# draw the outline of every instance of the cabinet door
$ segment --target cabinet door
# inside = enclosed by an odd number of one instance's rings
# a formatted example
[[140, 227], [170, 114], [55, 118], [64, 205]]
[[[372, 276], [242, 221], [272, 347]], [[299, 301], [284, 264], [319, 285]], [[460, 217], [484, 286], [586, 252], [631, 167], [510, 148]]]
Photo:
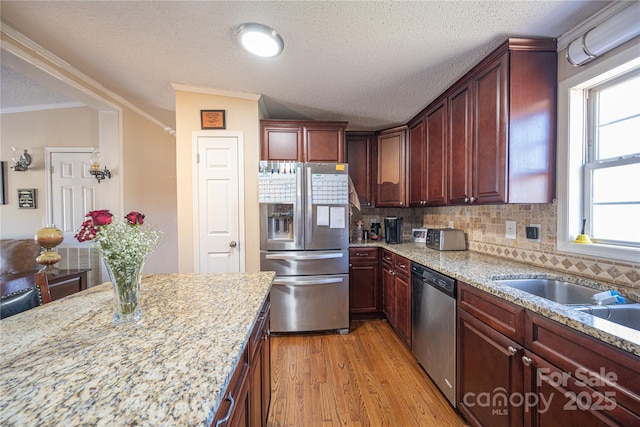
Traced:
[[406, 206], [406, 178], [405, 174], [406, 154], [406, 128], [403, 127], [395, 130], [381, 133], [378, 137], [377, 150], [378, 163], [377, 172], [376, 199], [376, 205], [379, 207], [402, 207]]
[[378, 278], [379, 272], [377, 263], [367, 263], [363, 264], [357, 263], [351, 263], [349, 273], [349, 301], [350, 313], [354, 314], [375, 313], [380, 311], [379, 303]]
[[471, 202], [472, 192], [471, 174], [472, 154], [472, 93], [469, 85], [464, 85], [448, 97], [448, 112], [449, 158], [448, 162], [449, 204], [462, 204]]
[[306, 125], [303, 127], [304, 137], [304, 161], [313, 162], [344, 162], [345, 154], [345, 127], [332, 125]]
[[474, 184], [473, 195], [478, 203], [504, 203], [506, 199], [506, 161], [508, 90], [508, 52], [501, 57], [472, 79], [475, 100], [474, 109], [474, 136], [475, 150], [473, 164], [473, 178]]
[[408, 158], [409, 171], [408, 190], [408, 202], [410, 206], [423, 206], [426, 201], [426, 165], [425, 126], [424, 120], [422, 118], [409, 125], [408, 149], [409, 153]]
[[[525, 365], [524, 388], [525, 396], [535, 397], [537, 404], [526, 405], [524, 425], [534, 427], [576, 426], [585, 427], [594, 427], [618, 425], [623, 426], [632, 426], [640, 425], [640, 416], [626, 409], [617, 402], [617, 395], [616, 391], [610, 391], [606, 394], [600, 393], [579, 380], [569, 372], [560, 369], [525, 349], [523, 360]], [[612, 374], [608, 371], [606, 375]]]
[[361, 207], [374, 207], [373, 193], [374, 177], [374, 152], [375, 148], [374, 143], [374, 133], [346, 132], [347, 160], [349, 173], [359, 199]]
[[263, 347], [261, 343], [255, 354], [254, 360], [251, 360], [249, 374], [249, 388], [248, 392], [249, 396], [248, 400], [249, 406], [249, 422], [251, 427], [262, 427], [262, 366]]
[[523, 407], [518, 405], [513, 406], [508, 403], [511, 396], [522, 396], [523, 388], [523, 373], [524, 367], [522, 363], [523, 347], [488, 326], [463, 310], [458, 309], [457, 376], [457, 385], [458, 407], [468, 421], [475, 426], [510, 427], [522, 426], [523, 414]]
[[447, 154], [447, 105], [444, 99], [433, 108], [427, 112], [425, 118], [426, 136], [426, 204], [430, 206], [438, 206], [447, 204], [447, 167], [446, 162]]
[[266, 122], [262, 124], [261, 153], [260, 160], [267, 160], [304, 161], [303, 136], [301, 127], [293, 124], [289, 125], [285, 124], [274, 124]]
[[409, 276], [397, 273], [395, 277], [396, 305], [396, 330], [401, 339], [411, 348], [411, 285]]
[[382, 263], [382, 277], [383, 299], [383, 311], [390, 324], [395, 327], [396, 323], [395, 304], [395, 275], [390, 264]]
[[266, 316], [265, 324], [262, 332], [263, 340], [261, 359], [262, 369], [261, 367], [262, 379], [261, 383], [262, 389], [261, 397], [262, 405], [262, 425], [266, 426], [271, 399], [271, 349], [270, 326], [270, 310], [268, 310]]

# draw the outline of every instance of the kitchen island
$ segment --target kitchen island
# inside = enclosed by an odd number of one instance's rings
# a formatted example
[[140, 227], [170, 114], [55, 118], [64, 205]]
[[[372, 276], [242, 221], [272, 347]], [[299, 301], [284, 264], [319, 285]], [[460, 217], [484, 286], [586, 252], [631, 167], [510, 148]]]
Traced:
[[203, 274], [161, 274], [144, 276], [141, 286], [142, 320], [116, 327], [112, 323], [113, 291], [109, 282], [1, 321], [0, 372], [0, 425], [66, 425], [118, 426], [123, 425], [184, 426], [209, 425], [214, 417], [262, 307], [268, 296], [275, 272]]

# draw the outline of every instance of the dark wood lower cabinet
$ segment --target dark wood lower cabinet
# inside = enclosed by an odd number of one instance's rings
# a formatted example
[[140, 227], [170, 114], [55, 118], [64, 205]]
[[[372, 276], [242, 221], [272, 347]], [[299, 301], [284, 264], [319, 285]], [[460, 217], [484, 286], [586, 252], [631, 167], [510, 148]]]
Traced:
[[249, 413], [250, 409], [249, 394], [249, 380], [248, 350], [246, 346], [242, 353], [241, 358], [224, 393], [223, 399], [219, 407], [211, 427], [249, 427]]
[[566, 326], [529, 311], [459, 281], [458, 296], [457, 398], [459, 410], [472, 426], [544, 427], [567, 426], [640, 426], [640, 361], [638, 357], [602, 342]]
[[508, 427], [522, 426], [523, 408], [509, 405], [508, 400], [510, 396], [522, 395], [523, 387], [523, 373], [524, 367], [521, 360], [524, 348], [463, 310], [458, 310], [458, 366], [457, 387], [459, 391], [458, 408], [470, 423], [477, 426]]
[[382, 254], [383, 263], [382, 265], [383, 311], [385, 316], [394, 329], [396, 333], [407, 346], [411, 349], [411, 296], [410, 267], [410, 261], [402, 257], [383, 249]]
[[271, 394], [270, 319], [270, 302], [268, 298], [260, 312], [256, 323], [250, 336], [249, 341], [242, 354], [241, 361], [235, 371], [224, 395], [224, 399], [219, 408], [211, 427], [262, 427], [266, 426]]
[[379, 276], [379, 265], [378, 248], [375, 247], [371, 248], [349, 248], [349, 301], [351, 319], [377, 318], [381, 316]]

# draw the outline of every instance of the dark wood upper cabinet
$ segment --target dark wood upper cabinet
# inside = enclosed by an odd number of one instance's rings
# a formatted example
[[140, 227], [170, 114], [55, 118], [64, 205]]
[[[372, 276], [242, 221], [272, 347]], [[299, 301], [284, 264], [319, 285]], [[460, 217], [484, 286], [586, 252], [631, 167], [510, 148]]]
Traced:
[[448, 95], [449, 119], [449, 204], [474, 203], [550, 203], [555, 194], [556, 101], [557, 65], [556, 41], [552, 39], [509, 39], [459, 81]]
[[261, 135], [261, 160], [280, 160], [297, 161], [304, 157], [303, 138], [302, 127], [298, 125], [284, 122], [262, 121], [261, 126], [262, 130]]
[[345, 131], [347, 122], [324, 122], [302, 121], [272, 120], [261, 120], [261, 160], [277, 160], [307, 162], [345, 162]]
[[328, 123], [326, 124], [307, 124], [303, 126], [304, 137], [305, 159], [309, 162], [345, 162], [345, 133], [346, 123]]
[[408, 197], [410, 206], [438, 206], [447, 204], [447, 173], [446, 156], [448, 143], [447, 136], [447, 105], [445, 99], [433, 104], [425, 114], [416, 118], [409, 123], [409, 168]]
[[424, 116], [421, 116], [409, 123], [408, 128], [408, 173], [409, 177], [408, 184], [408, 202], [410, 206], [423, 206], [426, 202], [426, 149], [425, 126]]
[[471, 88], [469, 84], [463, 84], [455, 90], [447, 97], [448, 113], [448, 132], [449, 136], [448, 153], [448, 191], [449, 203], [453, 204], [468, 203], [472, 195], [471, 169], [472, 165], [472, 101]]
[[402, 126], [379, 132], [377, 140], [377, 155], [376, 202], [376, 207], [403, 207], [407, 206], [406, 199], [406, 138], [407, 126]]
[[445, 205], [447, 202], [447, 149], [448, 145], [447, 132], [447, 105], [445, 100], [435, 103], [432, 108], [428, 110], [425, 116], [426, 158], [426, 205], [433, 206]]
[[351, 178], [360, 202], [361, 208], [375, 206], [373, 189], [375, 177], [375, 132], [346, 132], [346, 147], [347, 155], [346, 162], [348, 163], [349, 175]]

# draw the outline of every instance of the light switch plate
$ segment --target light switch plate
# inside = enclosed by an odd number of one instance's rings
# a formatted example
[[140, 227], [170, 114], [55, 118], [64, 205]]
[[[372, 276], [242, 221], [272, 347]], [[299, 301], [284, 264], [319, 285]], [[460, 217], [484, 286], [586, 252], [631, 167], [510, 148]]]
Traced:
[[516, 238], [516, 221], [506, 221], [506, 231], [505, 235], [506, 239], [511, 239], [515, 240]]

